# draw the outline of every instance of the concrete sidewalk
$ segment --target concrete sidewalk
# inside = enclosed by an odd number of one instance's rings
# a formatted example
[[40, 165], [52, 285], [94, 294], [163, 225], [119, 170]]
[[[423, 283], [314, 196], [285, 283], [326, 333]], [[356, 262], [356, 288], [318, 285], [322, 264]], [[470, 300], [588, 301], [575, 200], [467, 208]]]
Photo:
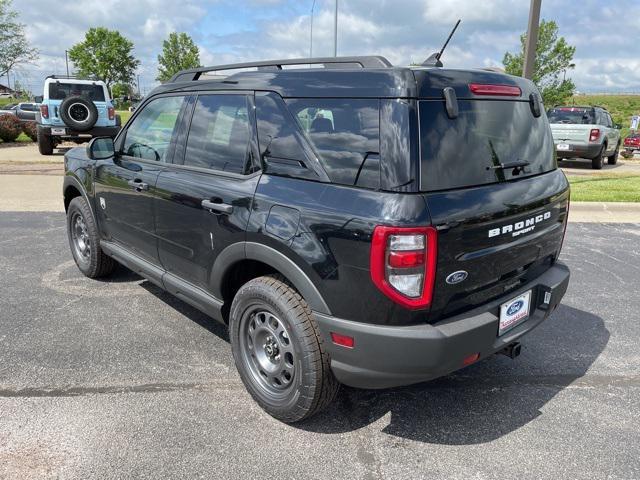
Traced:
[[[26, 211], [59, 212], [64, 211], [62, 199], [62, 175], [17, 175], [8, 174], [0, 176], [0, 211]], [[640, 203], [614, 202], [571, 202], [570, 221], [577, 223], [640, 223]]]

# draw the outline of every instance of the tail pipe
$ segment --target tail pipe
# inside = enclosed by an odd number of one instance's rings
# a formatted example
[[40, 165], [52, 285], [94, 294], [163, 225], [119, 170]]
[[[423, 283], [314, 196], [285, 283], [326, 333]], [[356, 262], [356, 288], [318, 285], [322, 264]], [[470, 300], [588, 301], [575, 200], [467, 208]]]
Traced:
[[501, 354], [507, 356], [512, 359], [514, 359], [520, 355], [521, 351], [521, 345], [519, 342], [515, 342], [506, 346], [506, 347], [496, 353]]

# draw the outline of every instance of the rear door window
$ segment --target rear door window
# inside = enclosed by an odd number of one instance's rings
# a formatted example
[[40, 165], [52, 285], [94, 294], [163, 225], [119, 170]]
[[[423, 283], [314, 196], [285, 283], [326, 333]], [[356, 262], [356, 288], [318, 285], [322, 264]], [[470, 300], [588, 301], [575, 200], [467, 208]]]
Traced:
[[249, 122], [247, 99], [245, 95], [217, 95], [202, 95], [198, 97], [189, 132], [184, 160], [184, 165], [241, 174], [247, 173], [250, 166], [249, 143], [251, 132]]
[[[461, 100], [459, 104], [459, 116], [450, 120], [445, 110], [444, 101], [419, 101], [421, 164], [421, 187], [423, 191], [433, 191], [489, 184], [530, 176], [554, 170], [556, 165], [551, 134], [546, 116], [534, 117], [528, 102], [517, 101]], [[516, 162], [528, 162], [524, 169], [508, 168], [496, 168], [503, 164], [509, 164]]]
[[[347, 185], [363, 185], [359, 180], [370, 164], [377, 171], [379, 164], [378, 157], [380, 148], [379, 143], [379, 101], [375, 99], [288, 99], [287, 105], [318, 153], [323, 166], [332, 182]], [[368, 161], [370, 157], [375, 157], [376, 161]]]

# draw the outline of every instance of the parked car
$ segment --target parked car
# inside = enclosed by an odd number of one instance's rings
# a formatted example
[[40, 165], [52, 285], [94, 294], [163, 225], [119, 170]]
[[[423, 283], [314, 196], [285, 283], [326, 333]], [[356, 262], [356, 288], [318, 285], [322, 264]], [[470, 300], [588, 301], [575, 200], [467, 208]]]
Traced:
[[16, 115], [17, 105], [18, 104], [8, 104], [0, 108], [0, 115], [7, 114], [9, 114]]
[[14, 98], [13, 94], [8, 92], [0, 92], [0, 97], [1, 99]]
[[43, 155], [51, 155], [55, 147], [63, 141], [85, 142], [94, 137], [106, 136], [114, 138], [120, 130], [120, 118], [116, 113], [110, 98], [109, 91], [105, 83], [101, 81], [55, 76], [50, 76], [45, 80], [44, 89], [44, 95], [38, 99], [40, 104], [40, 113], [37, 117], [37, 131], [39, 152]]
[[624, 141], [624, 147], [626, 151], [631, 153], [636, 150], [640, 150], [640, 133], [632, 133], [627, 136]]
[[603, 107], [557, 106], [547, 112], [556, 148], [558, 160], [577, 157], [591, 159], [593, 169], [603, 169], [603, 159], [607, 157], [607, 163], [611, 165], [616, 164], [621, 143], [620, 132], [620, 125], [614, 124], [609, 113]]
[[[530, 80], [493, 72], [422, 67], [393, 67], [383, 56], [270, 61], [181, 71], [146, 97], [116, 139], [93, 139], [85, 149], [72, 149], [65, 155], [64, 200], [71, 253], [80, 271], [89, 278], [108, 276], [119, 262], [229, 327], [232, 353], [241, 378], [256, 402], [274, 417], [291, 423], [308, 417], [331, 403], [340, 383], [361, 388], [385, 388], [421, 382], [444, 375], [499, 352], [516, 358], [522, 337], [544, 321], [559, 304], [569, 283], [569, 269], [558, 260], [569, 215], [569, 183], [556, 163], [552, 136], [539, 92]], [[201, 79], [208, 72], [251, 67], [258, 70]], [[307, 68], [317, 62], [328, 68]]]
[[18, 103], [15, 109], [15, 114], [17, 115], [18, 119], [24, 122], [31, 121], [35, 121], [37, 114], [39, 110], [38, 104], [34, 103], [20, 102], [22, 103]]

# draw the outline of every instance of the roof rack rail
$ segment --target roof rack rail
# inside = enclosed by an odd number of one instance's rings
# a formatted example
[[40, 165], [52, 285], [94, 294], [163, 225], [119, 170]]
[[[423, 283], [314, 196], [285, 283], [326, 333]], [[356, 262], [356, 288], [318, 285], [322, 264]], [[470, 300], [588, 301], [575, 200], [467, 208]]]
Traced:
[[98, 81], [98, 79], [94, 77], [90, 78], [86, 77], [81, 77], [73, 75], [50, 75], [45, 78], [47, 79], [74, 79], [83, 80]]
[[276, 60], [230, 64], [190, 69], [181, 71], [177, 73], [170, 79], [169, 83], [181, 81], [197, 81], [203, 73], [255, 67], [261, 70], [282, 70], [282, 66], [287, 65], [324, 65], [328, 68], [340, 68], [340, 65], [351, 64], [355, 64], [360, 66], [360, 68], [388, 68], [393, 66], [385, 57], [379, 56], [347, 56], [343, 57], [329, 57], [303, 58]]

